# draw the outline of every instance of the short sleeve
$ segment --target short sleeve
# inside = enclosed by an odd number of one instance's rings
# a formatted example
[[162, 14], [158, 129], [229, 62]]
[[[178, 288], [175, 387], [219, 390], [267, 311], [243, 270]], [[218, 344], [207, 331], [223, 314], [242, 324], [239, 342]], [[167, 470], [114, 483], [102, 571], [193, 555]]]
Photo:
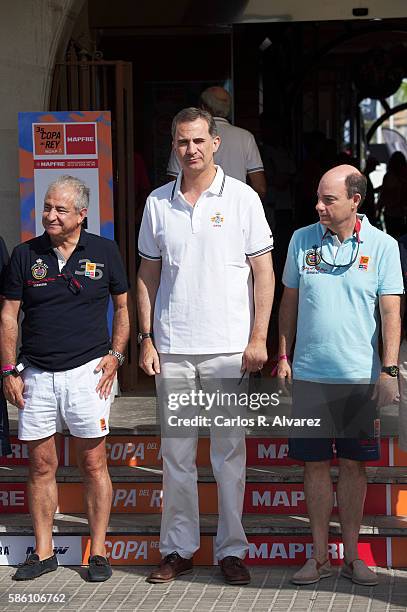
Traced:
[[290, 241], [285, 264], [282, 280], [283, 284], [288, 288], [294, 289], [299, 287], [300, 281], [300, 275], [298, 267], [298, 256], [296, 244], [296, 237], [294, 233]]
[[245, 252], [247, 257], [255, 257], [263, 254], [273, 249], [273, 238], [271, 230], [267, 222], [262, 204], [258, 196], [253, 191], [253, 196], [249, 203], [244, 226], [245, 244]]
[[248, 151], [246, 166], [246, 170], [247, 174], [254, 172], [264, 171], [263, 163], [261, 157], [257, 144], [253, 135], [249, 132]]
[[181, 170], [181, 168], [175, 153], [172, 149], [170, 156], [167, 168], [167, 173], [168, 175], [176, 177], [179, 173]]
[[109, 268], [110, 273], [109, 286], [109, 290], [112, 295], [119, 295], [128, 291], [129, 287], [127, 276], [123, 262], [118, 246], [115, 241], [110, 241]]
[[4, 278], [3, 295], [6, 299], [17, 300], [22, 300], [24, 288], [24, 274], [22, 254], [23, 250], [21, 246], [15, 248], [12, 253], [10, 260], [5, 272]]
[[3, 295], [5, 278], [7, 266], [9, 259], [7, 248], [3, 239], [0, 236], [0, 295]]
[[403, 278], [400, 257], [400, 253], [397, 242], [388, 236], [389, 240], [385, 244], [382, 255], [378, 263], [378, 295], [404, 294], [404, 289]]
[[139, 235], [138, 244], [138, 251], [140, 256], [146, 259], [153, 260], [161, 260], [161, 253], [158, 245], [156, 239], [155, 225], [152, 212], [151, 199], [148, 197], [143, 214]]

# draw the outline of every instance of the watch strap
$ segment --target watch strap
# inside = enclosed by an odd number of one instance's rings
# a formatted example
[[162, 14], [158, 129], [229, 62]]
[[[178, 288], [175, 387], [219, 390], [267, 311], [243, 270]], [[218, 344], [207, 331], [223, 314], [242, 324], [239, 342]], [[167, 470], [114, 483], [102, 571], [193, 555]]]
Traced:
[[111, 355], [117, 358], [119, 365], [119, 366], [123, 365], [125, 359], [125, 355], [119, 352], [112, 349], [109, 350], [109, 355]]
[[392, 365], [388, 366], [382, 366], [381, 371], [393, 377], [398, 377], [399, 373], [399, 367], [396, 365]]

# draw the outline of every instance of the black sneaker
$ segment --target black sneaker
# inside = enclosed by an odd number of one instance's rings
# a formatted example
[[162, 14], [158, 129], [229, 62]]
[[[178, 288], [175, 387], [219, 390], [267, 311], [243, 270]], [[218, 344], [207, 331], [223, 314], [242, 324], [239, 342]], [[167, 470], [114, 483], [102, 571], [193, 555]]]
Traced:
[[33, 553], [33, 554], [28, 555], [24, 563], [20, 564], [16, 572], [12, 577], [13, 580], [19, 581], [32, 580], [42, 575], [43, 574], [57, 570], [58, 566], [57, 558], [55, 554], [48, 558], [40, 561], [38, 554]]
[[102, 582], [108, 580], [112, 575], [112, 570], [109, 563], [108, 559], [99, 555], [95, 555], [89, 558], [88, 563], [89, 564], [88, 571], [88, 580], [92, 582]]

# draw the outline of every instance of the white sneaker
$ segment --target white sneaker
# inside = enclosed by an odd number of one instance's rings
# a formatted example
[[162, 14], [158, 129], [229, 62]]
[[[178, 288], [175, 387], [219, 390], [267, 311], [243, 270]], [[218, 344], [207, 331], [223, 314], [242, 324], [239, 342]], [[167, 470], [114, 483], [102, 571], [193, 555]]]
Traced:
[[368, 567], [363, 560], [359, 559], [355, 559], [354, 561], [348, 564], [344, 563], [341, 571], [341, 575], [346, 578], [350, 579], [354, 583], [361, 585], [368, 586], [374, 586], [378, 584], [378, 579], [376, 574], [371, 570]]
[[291, 580], [291, 582], [297, 585], [303, 585], [312, 584], [318, 582], [322, 578], [326, 578], [332, 576], [331, 566], [329, 560], [325, 561], [323, 564], [319, 563], [316, 559], [311, 558], [306, 561], [303, 567], [294, 574]]

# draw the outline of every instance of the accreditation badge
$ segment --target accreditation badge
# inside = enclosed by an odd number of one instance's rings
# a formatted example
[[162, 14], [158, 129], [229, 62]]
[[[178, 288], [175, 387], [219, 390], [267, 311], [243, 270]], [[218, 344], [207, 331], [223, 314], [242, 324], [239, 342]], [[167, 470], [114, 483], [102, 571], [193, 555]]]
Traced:
[[95, 278], [96, 272], [96, 263], [88, 262], [87, 260], [85, 267], [85, 275], [86, 277]]
[[370, 258], [367, 256], [361, 256], [359, 262], [359, 269], [367, 271], [368, 270], [369, 260]]

